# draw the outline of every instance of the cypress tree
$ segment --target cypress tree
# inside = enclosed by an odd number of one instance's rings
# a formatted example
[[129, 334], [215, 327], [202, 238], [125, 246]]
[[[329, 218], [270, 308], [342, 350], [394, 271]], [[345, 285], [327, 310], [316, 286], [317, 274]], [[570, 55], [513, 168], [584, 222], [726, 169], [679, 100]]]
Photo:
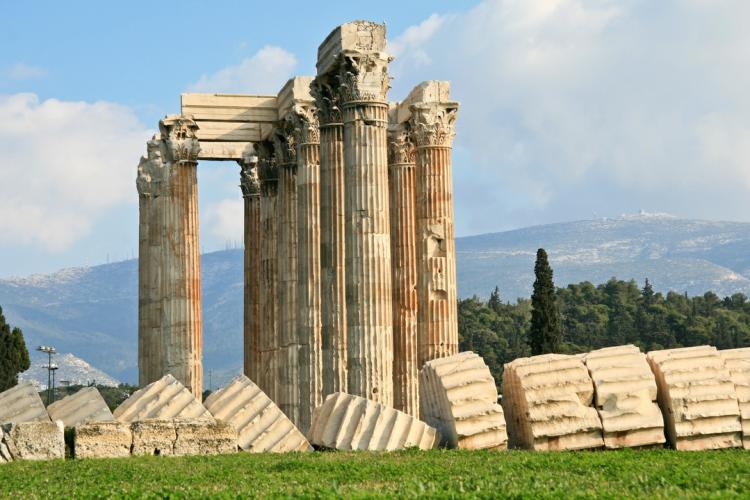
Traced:
[[553, 281], [553, 272], [549, 264], [546, 251], [540, 247], [537, 252], [535, 267], [535, 281], [533, 287], [530, 338], [530, 344], [532, 355], [536, 355], [561, 351], [561, 332], [555, 294], [555, 289]]
[[29, 355], [21, 330], [17, 328], [12, 328], [7, 324], [0, 308], [0, 392], [9, 389], [17, 384], [17, 374], [27, 370], [30, 365]]

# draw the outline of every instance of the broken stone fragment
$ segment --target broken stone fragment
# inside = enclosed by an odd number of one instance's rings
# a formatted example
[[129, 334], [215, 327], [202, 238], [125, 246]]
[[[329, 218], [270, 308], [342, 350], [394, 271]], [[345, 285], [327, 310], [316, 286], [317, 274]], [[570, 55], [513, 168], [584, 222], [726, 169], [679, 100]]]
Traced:
[[441, 444], [451, 448], [474, 449], [507, 449], [506, 424], [502, 407], [497, 404], [497, 391], [494, 379], [483, 359], [473, 352], [463, 352], [455, 355], [430, 361], [425, 364], [420, 373], [420, 408], [422, 420], [438, 430], [442, 438]]
[[205, 401], [205, 406], [216, 419], [234, 426], [238, 432], [237, 443], [240, 449], [251, 452], [274, 452], [311, 451], [312, 448], [305, 437], [263, 391], [247, 377], [243, 375], [231, 381], [227, 386], [212, 393]]
[[38, 460], [61, 459], [65, 458], [64, 428], [61, 421], [51, 422], [40, 422], [21, 422], [13, 424], [7, 424], [3, 427], [5, 447], [0, 452], [4, 456], [8, 455], [14, 460]]
[[308, 438], [313, 445], [324, 448], [346, 450], [390, 451], [414, 447], [425, 450], [434, 448], [438, 444], [439, 436], [436, 429], [411, 416], [380, 403], [357, 396], [343, 393], [335, 393], [328, 396], [321, 406], [314, 410], [312, 423]]
[[0, 393], [0, 424], [38, 421], [41, 422], [50, 422], [50, 419], [42, 401], [34, 385], [30, 382], [22, 382], [12, 388]]
[[74, 443], [74, 458], [117, 458], [130, 456], [133, 439], [130, 424], [113, 420], [109, 421], [93, 421], [75, 426]]
[[115, 410], [113, 414], [116, 419], [122, 422], [132, 422], [153, 419], [171, 419], [176, 418], [213, 420], [210, 414], [188, 389], [172, 376], [169, 374], [135, 392]]
[[77, 392], [51, 404], [47, 408], [47, 412], [52, 420], [59, 420], [63, 421], [65, 427], [75, 427], [81, 424], [91, 421], [108, 421], [115, 420], [106, 403], [99, 392], [95, 387], [86, 387]]

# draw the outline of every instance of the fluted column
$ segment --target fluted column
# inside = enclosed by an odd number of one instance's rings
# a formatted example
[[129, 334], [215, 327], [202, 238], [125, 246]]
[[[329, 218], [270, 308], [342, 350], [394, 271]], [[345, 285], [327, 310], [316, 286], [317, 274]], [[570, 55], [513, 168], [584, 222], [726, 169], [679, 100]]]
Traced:
[[260, 197], [260, 219], [261, 223], [260, 254], [260, 286], [261, 290], [260, 301], [260, 317], [259, 359], [260, 363], [257, 384], [274, 402], [278, 402], [278, 306], [277, 302], [278, 274], [278, 169], [271, 144], [261, 143], [255, 146], [259, 155], [258, 170], [261, 190]]
[[278, 307], [279, 312], [278, 337], [279, 341], [278, 406], [297, 426], [300, 421], [300, 378], [299, 339], [297, 333], [297, 198], [296, 180], [297, 170], [296, 147], [292, 130], [289, 122], [281, 121], [273, 134], [274, 148], [279, 168], [278, 195]]
[[418, 283], [418, 362], [420, 367], [429, 360], [452, 355], [458, 352], [456, 266], [454, 231], [454, 213], [452, 191], [452, 176], [451, 153], [458, 104], [454, 102], [422, 102], [411, 106], [412, 117], [411, 121], [412, 137], [416, 146], [416, 220]]
[[344, 184], [343, 123], [336, 96], [326, 78], [318, 77], [311, 86], [318, 111], [320, 134], [320, 250], [321, 276], [321, 317], [323, 397], [336, 392], [347, 392], [347, 345], [346, 320]]
[[171, 374], [184, 385], [200, 400], [202, 393], [202, 322], [198, 220], [197, 159], [200, 148], [196, 135], [197, 126], [193, 120], [179, 116], [169, 116], [160, 122], [161, 136], [165, 142], [167, 157], [163, 190], [163, 204], [160, 208], [161, 228], [164, 240], [161, 246], [160, 289], [162, 304], [162, 374]]
[[244, 374], [257, 383], [259, 379], [261, 360], [260, 338], [261, 332], [261, 296], [263, 292], [261, 285], [261, 224], [260, 201], [260, 186], [257, 168], [257, 156], [249, 153], [243, 160], [238, 162], [241, 168], [240, 181], [244, 204], [244, 307], [243, 311], [244, 363]]
[[300, 373], [299, 390], [300, 408], [299, 427], [305, 432], [310, 428], [312, 410], [322, 403], [322, 350], [321, 327], [321, 279], [320, 254], [320, 171], [318, 122], [314, 107], [310, 105], [296, 105], [294, 111], [290, 116], [294, 130], [297, 147], [297, 244], [297, 332], [300, 346], [299, 357]]
[[415, 210], [415, 151], [405, 124], [388, 127], [389, 179], [391, 227], [391, 239], [393, 296], [393, 358], [394, 408], [419, 418], [418, 370], [417, 359], [417, 280]]

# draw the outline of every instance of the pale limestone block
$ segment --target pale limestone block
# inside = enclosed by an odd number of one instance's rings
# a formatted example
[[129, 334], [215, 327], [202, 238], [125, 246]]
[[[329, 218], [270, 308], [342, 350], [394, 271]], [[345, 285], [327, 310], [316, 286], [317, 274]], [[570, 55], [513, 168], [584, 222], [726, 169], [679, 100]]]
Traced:
[[205, 406], [217, 420], [230, 424], [238, 430], [237, 445], [243, 450], [250, 452], [274, 452], [311, 451], [312, 448], [305, 437], [263, 391], [247, 377], [241, 376], [231, 381], [227, 386], [212, 393], [205, 401]]
[[81, 424], [91, 421], [109, 421], [114, 420], [112, 413], [98, 390], [94, 387], [86, 387], [75, 393], [51, 404], [47, 408], [47, 412], [52, 420], [60, 420], [64, 422], [65, 427], [75, 427]]
[[10, 453], [8, 446], [5, 441], [6, 435], [1, 425], [0, 427], [0, 464], [10, 462], [14, 459], [13, 458]]
[[341, 53], [368, 53], [377, 54], [384, 58], [389, 57], [385, 54], [386, 46], [386, 25], [362, 20], [356, 20], [339, 26], [333, 30], [318, 48], [317, 71], [319, 75], [327, 73], [338, 64]]
[[656, 402], [657, 394], [656, 380], [645, 356], [636, 346], [627, 345], [596, 350], [586, 354], [583, 358], [593, 382], [595, 390], [595, 405], [602, 421], [604, 442], [606, 448], [636, 447], [661, 444], [665, 442], [663, 417]]
[[176, 436], [173, 449], [173, 455], [177, 456], [188, 455], [212, 455], [233, 453], [237, 452], [237, 430], [226, 422], [210, 422], [203, 420], [187, 420], [177, 419], [174, 421]]
[[36, 460], [65, 459], [64, 427], [61, 421], [52, 422], [34, 421], [9, 424], [4, 425], [5, 440], [10, 456], [15, 460]]
[[740, 409], [743, 440], [743, 447], [750, 451], [750, 348], [738, 348], [740, 349], [723, 350], [719, 352], [725, 360], [725, 367], [729, 370], [733, 383], [734, 383]]
[[122, 422], [131, 422], [150, 419], [165, 419], [176, 418], [213, 420], [210, 414], [188, 389], [184, 386], [171, 375], [167, 375], [135, 392], [115, 410], [113, 414], [116, 419]]
[[596, 448], [603, 447], [602, 424], [595, 408], [591, 407], [594, 393], [592, 380], [580, 356], [556, 354], [548, 354], [526, 358], [520, 358], [505, 364], [503, 378], [503, 398], [502, 403], [508, 427], [510, 446], [514, 447], [539, 450], [558, 450]]
[[133, 438], [130, 424], [112, 420], [105, 421], [91, 421], [75, 426], [74, 441], [74, 458], [117, 458], [130, 456]]
[[497, 392], [494, 379], [483, 359], [473, 352], [463, 352], [455, 355], [430, 361], [425, 364], [420, 373], [420, 407], [422, 420], [438, 430], [442, 438], [441, 444], [451, 448], [474, 449], [507, 449], [506, 424], [502, 407], [497, 404]]
[[174, 454], [174, 446], [177, 439], [177, 434], [175, 426], [175, 421], [172, 419], [149, 419], [147, 420], [140, 420], [132, 423], [131, 428], [133, 440], [131, 451], [133, 456], [153, 455], [162, 456], [170, 456]]
[[308, 439], [313, 445], [323, 448], [349, 450], [391, 451], [413, 447], [425, 450], [434, 448], [438, 443], [440, 438], [436, 429], [411, 416], [380, 403], [357, 396], [341, 393], [335, 393], [328, 396], [321, 406], [315, 409]]
[[22, 382], [12, 388], [0, 393], [0, 424], [38, 421], [39, 422], [51, 422], [42, 401], [36, 389], [31, 382]]
[[664, 417], [666, 434], [669, 444], [679, 450], [695, 450], [737, 447], [742, 446], [742, 431], [738, 401], [735, 386], [723, 358], [711, 345], [649, 352], [647, 358], [655, 375], [658, 388], [658, 402]]

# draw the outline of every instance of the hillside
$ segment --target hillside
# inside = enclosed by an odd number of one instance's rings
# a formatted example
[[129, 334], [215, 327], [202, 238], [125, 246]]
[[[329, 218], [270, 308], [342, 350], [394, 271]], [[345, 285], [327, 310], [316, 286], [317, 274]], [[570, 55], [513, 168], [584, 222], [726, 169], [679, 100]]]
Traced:
[[[548, 250], [558, 286], [587, 280], [598, 284], [612, 277], [642, 281], [647, 276], [658, 291], [675, 290], [699, 295], [710, 289], [723, 296], [738, 292], [750, 294], [750, 223], [683, 220], [664, 215], [643, 215], [554, 224], [457, 239], [459, 296], [464, 297], [475, 294], [485, 296], [497, 285], [504, 300], [530, 295], [535, 251], [540, 245]], [[133, 260], [87, 268], [68, 269], [52, 274], [0, 280], [0, 302], [10, 323], [23, 329], [30, 349], [39, 344], [52, 344], [61, 352], [70, 352], [119, 380], [135, 383], [137, 376], [137, 262]], [[241, 365], [242, 321], [242, 250], [227, 250], [203, 255], [201, 260], [204, 321], [204, 352], [205, 380], [216, 386], [238, 371]]]

